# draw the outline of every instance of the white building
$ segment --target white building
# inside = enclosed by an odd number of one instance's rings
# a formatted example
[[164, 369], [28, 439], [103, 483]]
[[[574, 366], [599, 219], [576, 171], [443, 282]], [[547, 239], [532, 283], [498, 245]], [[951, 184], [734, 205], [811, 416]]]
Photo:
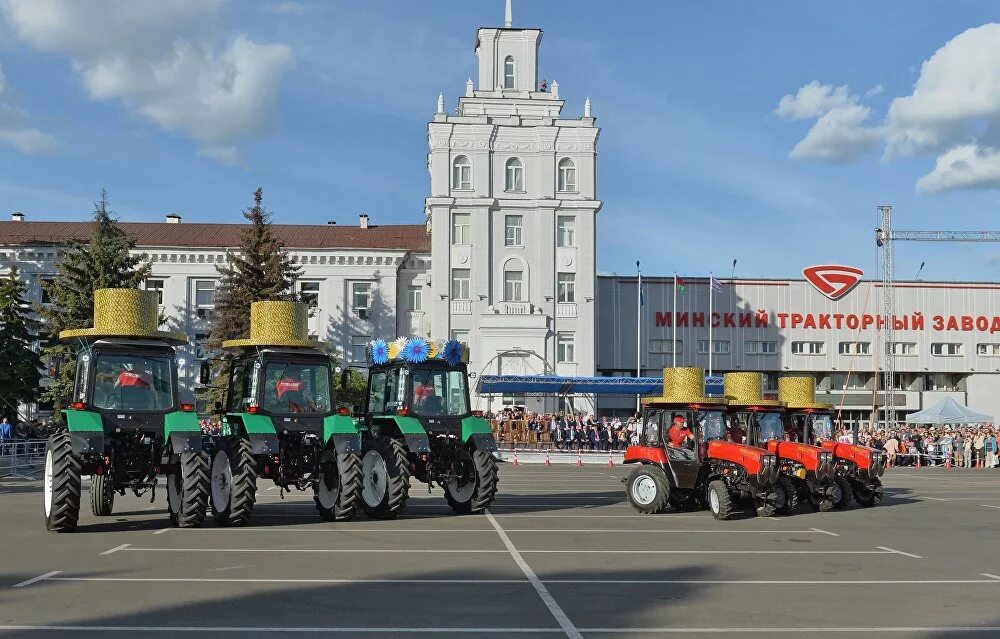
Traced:
[[[453, 337], [471, 344], [471, 372], [594, 374], [596, 215], [601, 206], [596, 193], [596, 145], [599, 132], [586, 100], [581, 118], [564, 118], [558, 83], [544, 88], [537, 75], [541, 29], [510, 27], [479, 29], [477, 34], [478, 82], [468, 81], [454, 114], [446, 113], [443, 95], [428, 128], [430, 190], [425, 202], [425, 225], [377, 225], [362, 213], [357, 228], [335, 225], [276, 225], [274, 231], [304, 271], [295, 288], [313, 307], [309, 332], [351, 364], [364, 364], [364, 345], [375, 336], [420, 335], [437, 339]], [[242, 224], [184, 223], [178, 215], [168, 215], [164, 223], [122, 223], [153, 270], [146, 286], [159, 291], [167, 327], [188, 333], [193, 343], [187, 358], [185, 391], [190, 392], [209, 329], [219, 265], [239, 242]], [[16, 212], [10, 221], [0, 222], [0, 265], [16, 264], [27, 280], [32, 301], [46, 304], [40, 282], [55, 275], [61, 249], [68, 239], [86, 240], [92, 231], [88, 222], [38, 222]]]

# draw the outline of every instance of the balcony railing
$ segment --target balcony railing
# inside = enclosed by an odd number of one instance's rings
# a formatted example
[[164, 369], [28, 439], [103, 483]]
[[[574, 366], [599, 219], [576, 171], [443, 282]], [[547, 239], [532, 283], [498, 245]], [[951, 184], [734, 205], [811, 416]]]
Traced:
[[451, 304], [451, 314], [468, 315], [472, 314], [472, 304], [471, 300], [453, 300]]
[[558, 303], [556, 311], [558, 318], [573, 318], [577, 317], [577, 305], [574, 303]]

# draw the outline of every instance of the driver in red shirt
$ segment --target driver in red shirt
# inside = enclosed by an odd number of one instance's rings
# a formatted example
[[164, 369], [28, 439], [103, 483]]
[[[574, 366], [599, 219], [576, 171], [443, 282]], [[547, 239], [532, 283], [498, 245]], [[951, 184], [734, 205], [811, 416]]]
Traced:
[[151, 376], [145, 373], [141, 373], [125, 368], [120, 373], [115, 383], [115, 387], [133, 387], [141, 389], [149, 389], [152, 384], [152, 380]]
[[685, 443], [692, 438], [692, 433], [683, 416], [678, 415], [673, 418], [673, 422], [668, 431], [668, 436], [669, 442], [672, 447], [679, 448], [683, 447]]
[[288, 402], [288, 407], [291, 412], [303, 412], [305, 402], [304, 397], [305, 383], [300, 377], [297, 371], [291, 371], [276, 382], [276, 395], [279, 400], [284, 399]]

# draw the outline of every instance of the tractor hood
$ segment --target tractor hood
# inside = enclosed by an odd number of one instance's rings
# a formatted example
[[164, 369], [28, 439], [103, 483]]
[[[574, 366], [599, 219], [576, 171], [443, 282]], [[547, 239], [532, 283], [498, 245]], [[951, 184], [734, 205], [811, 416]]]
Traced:
[[728, 461], [742, 466], [748, 474], [757, 476], [764, 480], [771, 470], [777, 470], [776, 461], [774, 455], [763, 449], [747, 445], [717, 440], [708, 441], [707, 454], [708, 458]]
[[884, 474], [884, 453], [873, 448], [852, 444], [830, 441], [822, 441], [822, 448], [834, 454], [836, 458], [846, 460], [855, 464], [860, 471], [865, 471], [874, 477]]
[[772, 440], [765, 443], [768, 450], [777, 455], [780, 460], [789, 460], [801, 464], [805, 470], [815, 472], [818, 479], [823, 479], [832, 473], [834, 469], [834, 458], [832, 453], [818, 446], [793, 442]]

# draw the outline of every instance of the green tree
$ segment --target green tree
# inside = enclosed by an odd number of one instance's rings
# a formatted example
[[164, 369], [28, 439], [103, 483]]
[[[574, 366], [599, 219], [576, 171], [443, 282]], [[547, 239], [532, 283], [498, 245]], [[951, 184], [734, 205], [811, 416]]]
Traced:
[[18, 404], [35, 402], [39, 394], [41, 360], [32, 347], [37, 338], [38, 322], [30, 316], [30, 308], [25, 299], [25, 288], [18, 276], [17, 268], [13, 267], [7, 277], [0, 281], [0, 412], [14, 422], [18, 421]]
[[[293, 263], [283, 244], [273, 233], [271, 212], [262, 206], [263, 190], [259, 188], [253, 193], [254, 205], [242, 213], [250, 224], [242, 233], [240, 244], [235, 252], [228, 252], [226, 264], [216, 267], [221, 277], [216, 291], [215, 306], [208, 346], [211, 352], [218, 353], [223, 341], [248, 336], [250, 331], [250, 306], [256, 301], [291, 300], [295, 298], [292, 288], [294, 280], [302, 274], [301, 268]], [[228, 360], [217, 360], [213, 369], [215, 382], [202, 396], [211, 403], [220, 401], [229, 375]]]
[[56, 418], [61, 419], [60, 408], [64, 406], [72, 393], [76, 359], [76, 347], [58, 342], [59, 331], [93, 326], [93, 303], [94, 291], [100, 288], [141, 288], [150, 270], [149, 263], [144, 263], [142, 255], [134, 254], [135, 238], [125, 233], [118, 225], [114, 213], [110, 210], [107, 191], [102, 190], [99, 201], [95, 203], [94, 218], [90, 242], [69, 241], [64, 256], [56, 265], [57, 276], [44, 285], [50, 304], [39, 307], [38, 311], [42, 318], [45, 332], [49, 338], [49, 345], [43, 351], [43, 360], [58, 372], [44, 390], [43, 399], [54, 402]]

